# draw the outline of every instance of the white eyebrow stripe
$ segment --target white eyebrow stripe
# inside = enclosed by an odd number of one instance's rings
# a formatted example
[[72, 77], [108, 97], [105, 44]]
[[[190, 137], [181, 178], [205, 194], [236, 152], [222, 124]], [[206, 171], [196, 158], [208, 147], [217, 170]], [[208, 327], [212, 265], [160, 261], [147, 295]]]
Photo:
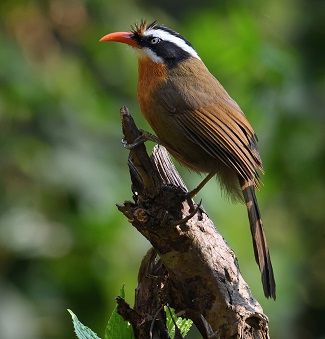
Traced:
[[165, 41], [168, 41], [173, 43], [187, 52], [192, 56], [197, 58], [200, 59], [200, 58], [195, 50], [190, 46], [182, 39], [172, 34], [161, 29], [150, 29], [146, 31], [145, 31], [143, 35], [148, 36], [152, 35], [153, 37], [157, 37]]

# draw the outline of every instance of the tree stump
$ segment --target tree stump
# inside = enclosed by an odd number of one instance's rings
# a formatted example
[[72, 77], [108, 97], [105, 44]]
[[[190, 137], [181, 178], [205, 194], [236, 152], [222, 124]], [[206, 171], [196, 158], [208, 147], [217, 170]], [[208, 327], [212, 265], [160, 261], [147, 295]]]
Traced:
[[[171, 161], [165, 148], [157, 144], [149, 158], [144, 143], [140, 143], [131, 149], [128, 162], [132, 184], [133, 202], [125, 201], [123, 205], [118, 205], [118, 209], [126, 216], [131, 224], [151, 243], [152, 247], [145, 256], [140, 267], [134, 308], [130, 307], [122, 298], [118, 298], [118, 312], [132, 324], [136, 338], [169, 338], [165, 322], [166, 318], [166, 306], [171, 306], [179, 316], [191, 319], [199, 330], [203, 338], [220, 338], [224, 339], [235, 338], [269, 338], [268, 319], [241, 275], [236, 257], [203, 209], [187, 199], [187, 189]], [[130, 145], [141, 138], [142, 132], [138, 130], [127, 108], [121, 107], [121, 117], [125, 142]], [[180, 332], [174, 338], [181, 338]]]

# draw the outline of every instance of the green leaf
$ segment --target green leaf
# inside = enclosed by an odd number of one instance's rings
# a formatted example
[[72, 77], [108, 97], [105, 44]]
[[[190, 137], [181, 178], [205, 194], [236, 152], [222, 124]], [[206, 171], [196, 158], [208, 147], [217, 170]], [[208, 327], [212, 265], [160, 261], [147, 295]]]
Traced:
[[95, 332], [94, 332], [89, 328], [81, 323], [78, 319], [76, 315], [70, 310], [68, 308], [68, 311], [71, 315], [72, 318], [75, 331], [76, 334], [79, 339], [100, 339]]
[[[131, 326], [129, 322], [125, 321], [117, 312], [117, 306], [116, 306], [109, 320], [105, 330], [105, 339], [135, 339], [132, 326]], [[119, 296], [123, 298], [125, 298], [124, 286], [123, 286], [120, 291]]]
[[188, 332], [193, 324], [192, 320], [188, 319], [184, 319], [180, 317], [177, 317], [173, 308], [167, 306], [167, 310], [166, 314], [167, 318], [166, 322], [170, 338], [174, 339], [175, 335], [175, 323], [177, 324], [176, 325], [180, 331], [182, 336], [185, 337]]

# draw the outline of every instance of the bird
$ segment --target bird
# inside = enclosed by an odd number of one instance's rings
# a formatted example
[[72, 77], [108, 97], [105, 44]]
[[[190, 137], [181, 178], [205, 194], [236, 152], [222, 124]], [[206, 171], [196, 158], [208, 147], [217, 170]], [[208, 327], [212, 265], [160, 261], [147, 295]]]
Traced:
[[259, 171], [264, 174], [263, 168], [257, 145], [257, 136], [248, 120], [238, 104], [234, 101], [216, 78], [211, 74], [190, 42], [179, 33], [155, 21], [149, 24], [146, 19], [132, 25], [129, 32], [113, 32], [102, 37], [99, 42], [119, 42], [129, 45], [135, 50], [138, 61], [138, 83], [137, 94], [140, 110], [160, 141], [179, 163], [198, 173], [207, 173], [207, 176], [197, 188], [193, 190], [194, 195], [213, 177], [217, 178], [223, 191], [227, 193], [234, 201], [242, 201], [246, 203], [255, 257], [261, 273], [261, 278], [265, 297], [276, 299], [276, 287], [272, 265], [261, 216], [255, 192], [262, 184]]

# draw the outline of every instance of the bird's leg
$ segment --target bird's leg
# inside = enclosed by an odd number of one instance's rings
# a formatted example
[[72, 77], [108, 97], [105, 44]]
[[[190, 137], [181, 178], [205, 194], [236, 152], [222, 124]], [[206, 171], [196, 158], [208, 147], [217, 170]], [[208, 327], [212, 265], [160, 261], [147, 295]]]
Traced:
[[196, 195], [205, 185], [214, 175], [215, 177], [216, 172], [211, 172], [213, 173], [209, 173], [206, 178], [204, 178], [200, 184], [197, 187], [190, 191], [186, 193], [186, 199], [190, 207], [190, 213], [194, 211], [194, 204], [192, 199], [193, 199]]
[[159, 138], [152, 134], [146, 131], [142, 130], [139, 131], [141, 131], [141, 135], [138, 136], [133, 143], [129, 144], [123, 139], [122, 140], [122, 141], [124, 148], [131, 150], [132, 149], [141, 144], [142, 144], [147, 141], [151, 141], [167, 148], [167, 144], [161, 141]]
[[212, 172], [208, 174], [206, 178], [204, 178], [200, 184], [195, 188], [187, 193], [187, 199], [193, 199], [196, 195], [205, 185], [211, 178], [215, 176], [216, 172]]

